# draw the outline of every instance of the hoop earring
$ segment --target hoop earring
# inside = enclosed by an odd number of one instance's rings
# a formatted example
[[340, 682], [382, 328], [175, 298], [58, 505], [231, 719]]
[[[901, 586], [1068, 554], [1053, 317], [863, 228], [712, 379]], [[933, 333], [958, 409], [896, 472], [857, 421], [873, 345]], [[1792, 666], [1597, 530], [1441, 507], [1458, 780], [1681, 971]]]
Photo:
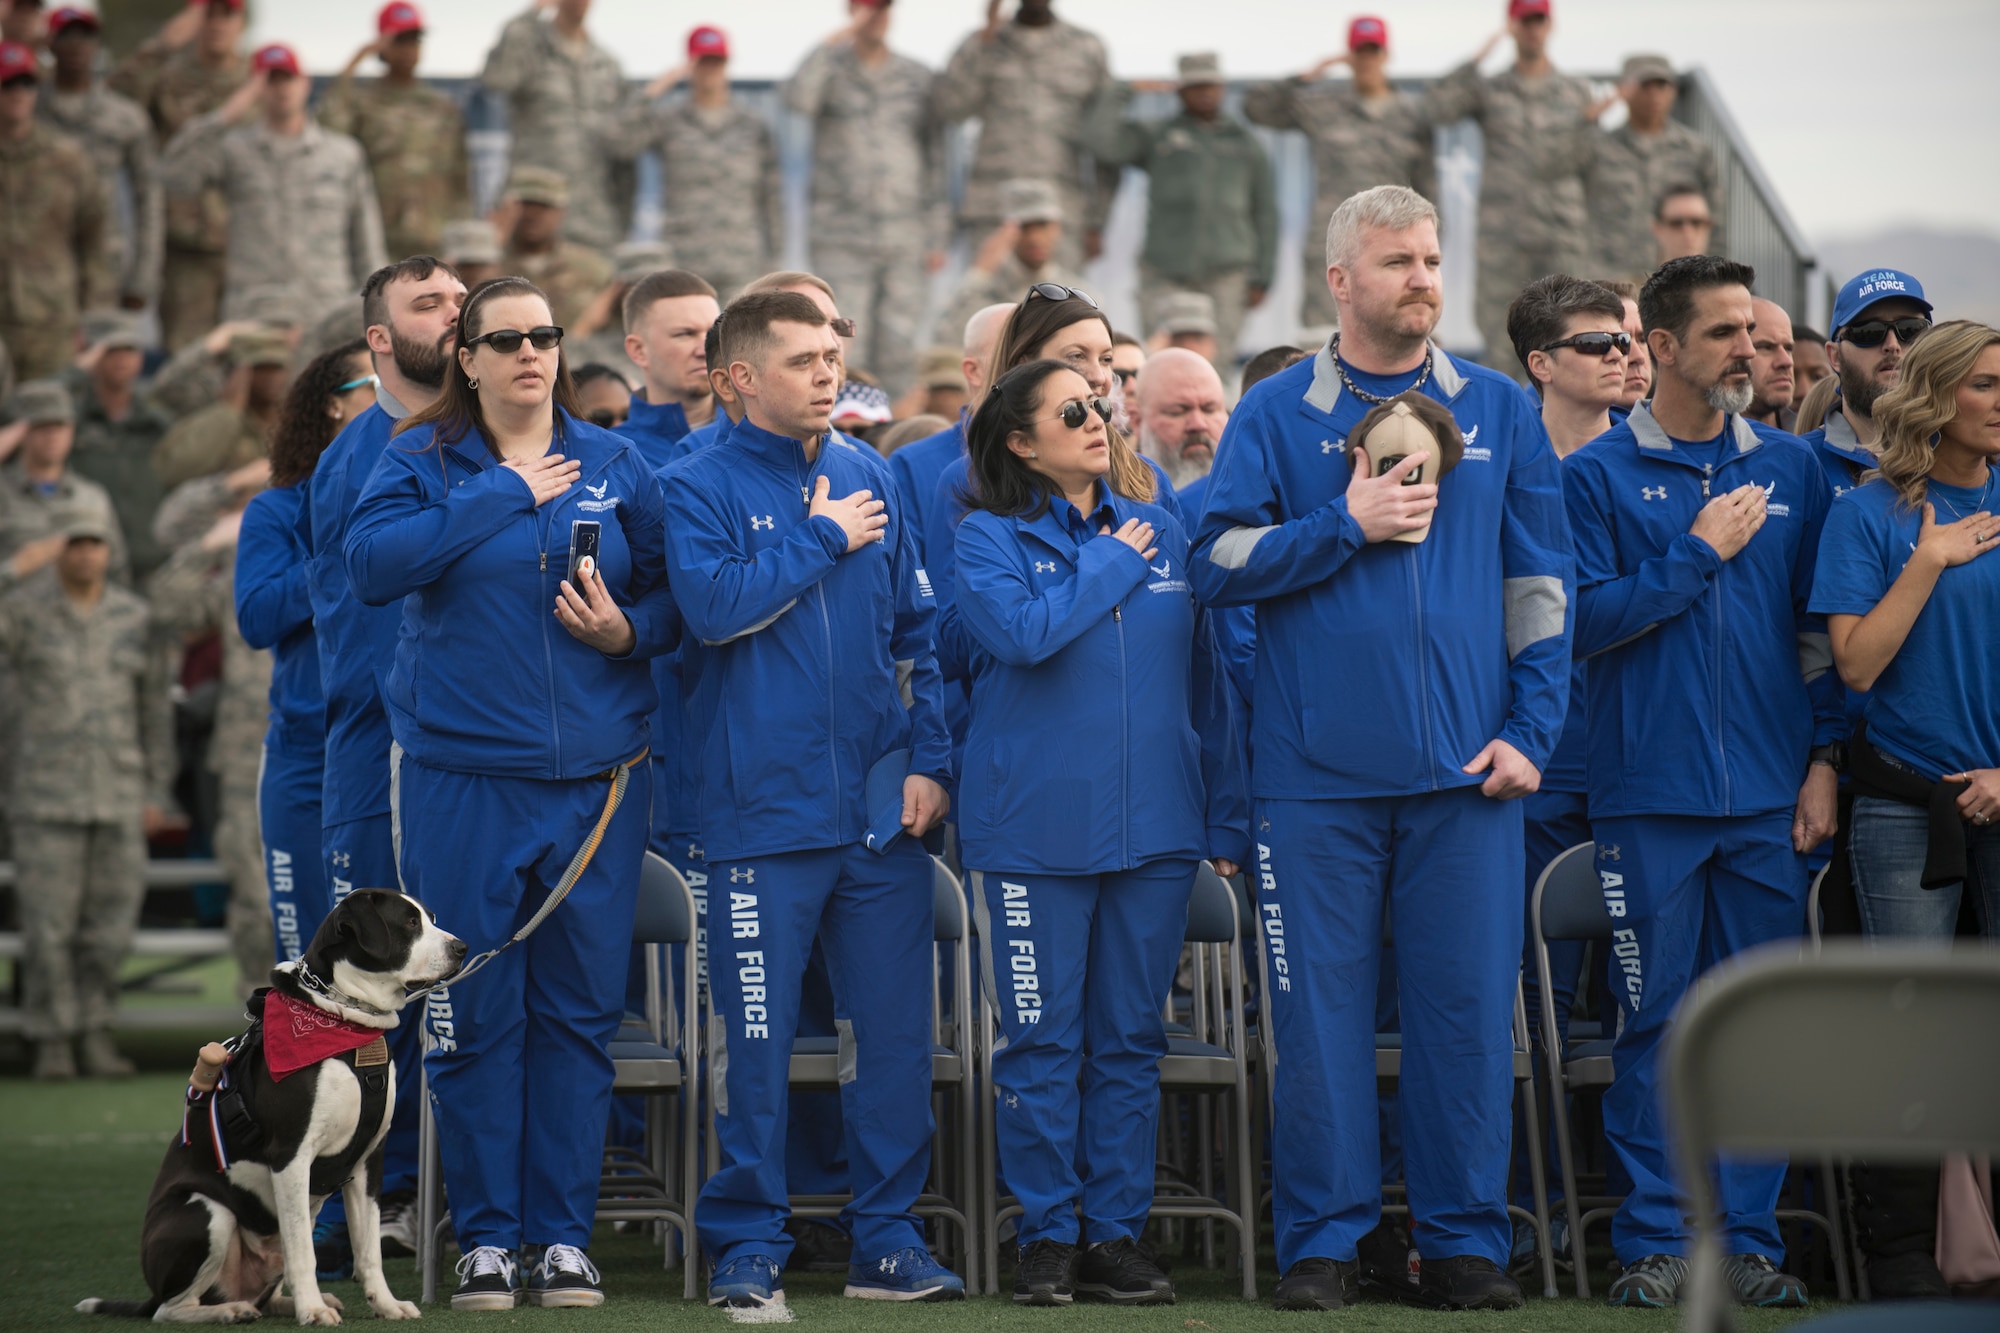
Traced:
[[1941, 431], [1933, 431], [1929, 437], [1928, 441], [1929, 447], [1934, 450], [1939, 446], [1941, 438]]
[[469, 378], [468, 383], [468, 387], [476, 392], [480, 381], [476, 378]]

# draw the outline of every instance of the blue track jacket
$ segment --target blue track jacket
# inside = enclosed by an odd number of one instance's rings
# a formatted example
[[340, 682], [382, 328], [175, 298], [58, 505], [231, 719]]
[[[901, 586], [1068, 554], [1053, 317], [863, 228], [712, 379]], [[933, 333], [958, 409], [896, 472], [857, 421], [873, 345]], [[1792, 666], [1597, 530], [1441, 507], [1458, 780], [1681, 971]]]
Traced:
[[378, 402], [353, 420], [324, 451], [309, 482], [298, 520], [301, 540], [311, 553], [307, 573], [325, 702], [326, 752], [323, 780], [323, 820], [328, 827], [389, 813], [389, 760], [392, 737], [381, 694], [393, 661], [402, 619], [401, 606], [367, 606], [355, 596], [347, 575], [343, 545], [353, 509], [395, 426], [408, 412], [378, 389]]
[[1546, 767], [1562, 727], [1567, 703], [1572, 573], [1556, 457], [1541, 422], [1510, 379], [1439, 352], [1423, 392], [1450, 408], [1464, 435], [1464, 460], [1442, 479], [1433, 527], [1423, 543], [1367, 542], [1346, 509], [1347, 435], [1371, 407], [1343, 389], [1328, 350], [1255, 385], [1232, 416], [1218, 450], [1191, 564], [1196, 593], [1209, 605], [1256, 604], [1252, 792], [1265, 800], [1399, 796], [1480, 784], [1486, 775], [1460, 771], [1494, 738], [1505, 740], [1539, 768]]
[[[1647, 814], [1731, 816], [1793, 809], [1807, 768], [1809, 748], [1845, 736], [1846, 725], [1823, 618], [1808, 614], [1818, 541], [1832, 497], [1814, 452], [1800, 438], [1732, 415], [1727, 420], [1732, 445], [1712, 474], [1675, 446], [1643, 403], [1627, 419], [1563, 460], [1563, 482], [1577, 562], [1576, 656], [1590, 661], [1586, 723], [1589, 811], [1592, 818]], [[1707, 499], [1752, 482], [1767, 490], [1767, 521], [1745, 548], [1727, 563], [1689, 530]]]
[[[876, 760], [904, 746], [912, 750], [910, 771], [947, 781], [951, 753], [932, 643], [933, 593], [882, 458], [832, 433], [809, 464], [801, 443], [744, 420], [720, 440], [667, 470], [663, 481], [672, 585], [688, 630], [682, 661], [690, 750], [700, 754], [699, 830], [709, 862], [855, 844], [882, 812], [866, 809], [865, 778]], [[836, 499], [865, 488], [888, 505], [886, 538], [848, 555], [846, 534], [834, 520], [809, 517], [809, 499], [823, 475]], [[899, 670], [907, 673], [906, 695], [899, 692]]]
[[244, 512], [238, 540], [233, 591], [239, 631], [250, 647], [272, 651], [271, 739], [291, 752], [311, 754], [320, 751], [325, 741], [325, 707], [307, 578], [307, 552], [298, 529], [298, 518], [305, 495], [305, 483], [265, 491], [252, 498]]
[[[647, 660], [678, 642], [679, 622], [665, 576], [666, 555], [658, 483], [630, 442], [557, 409], [553, 451], [581, 462], [580, 478], [565, 494], [537, 508], [520, 474], [499, 465], [476, 432], [440, 448], [429, 426], [404, 432], [383, 452], [354, 512], [346, 542], [347, 569], [357, 596], [376, 606], [406, 597], [403, 628], [384, 695], [395, 739], [410, 757], [435, 769], [563, 781], [593, 776], [634, 757], [650, 743], [650, 716], [658, 705]], [[567, 566], [572, 520], [601, 522], [600, 576], [632, 622], [638, 641], [630, 657], [613, 660], [575, 639], [552, 613]]]
[[967, 456], [965, 428], [969, 418], [969, 411], [962, 410], [957, 421], [945, 430], [903, 446], [888, 456], [887, 463], [927, 567], [931, 564], [927, 544], [930, 534], [929, 515], [937, 494], [939, 480], [945, 470], [958, 460]]
[[684, 455], [676, 446], [690, 434], [691, 428], [682, 405], [676, 404], [655, 405], [636, 394], [630, 400], [627, 421], [613, 430], [636, 446], [648, 466], [656, 472]]
[[[1207, 623], [1186, 578], [1187, 539], [1179, 523], [1160, 506], [1135, 502], [1100, 490], [1109, 497], [1087, 519], [1060, 497], [1034, 519], [973, 511], [958, 526], [959, 609], [972, 642], [972, 715], [961, 782], [960, 833], [965, 863], [987, 871], [1079, 876], [1130, 869], [1159, 858], [1227, 858], [1248, 864], [1248, 807], [1228, 680]], [[1135, 518], [1151, 523], [1159, 533], [1154, 561], [1098, 530]]]
[[1828, 483], [1833, 499], [1859, 487], [1863, 474], [1876, 469], [1878, 458], [1862, 445], [1842, 411], [1842, 399], [1836, 394], [1824, 423], [1820, 428], [1801, 437], [1810, 447]]

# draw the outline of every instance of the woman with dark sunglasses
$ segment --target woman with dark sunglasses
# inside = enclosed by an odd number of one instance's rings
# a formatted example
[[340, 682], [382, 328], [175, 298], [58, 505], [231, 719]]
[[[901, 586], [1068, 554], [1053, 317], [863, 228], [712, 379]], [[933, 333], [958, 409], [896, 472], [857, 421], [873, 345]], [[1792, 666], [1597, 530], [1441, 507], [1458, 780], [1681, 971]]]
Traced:
[[403, 884], [479, 954], [502, 947], [560, 885], [569, 893], [533, 934], [430, 1000], [426, 1062], [462, 1262], [454, 1309], [511, 1309], [522, 1289], [515, 1258], [526, 1246], [526, 1297], [540, 1306], [597, 1306], [604, 1297], [588, 1255], [614, 1067], [605, 1050], [621, 1019], [638, 874], [649, 831], [649, 721], [657, 700], [647, 660], [675, 644], [680, 626], [667, 584], [663, 503], [656, 479], [627, 439], [583, 421], [546, 296], [523, 278], [499, 278], [472, 291], [458, 315], [456, 354], [437, 402], [406, 420], [364, 486], [345, 539], [345, 564], [357, 596], [374, 606], [404, 601], [403, 629], [383, 693], [393, 735], [392, 796]]
[[1016, 1303], [1066, 1305], [1078, 1293], [1128, 1305], [1172, 1302], [1171, 1283], [1137, 1243], [1153, 1198], [1159, 1059], [1168, 1050], [1160, 1007], [1172, 984], [1198, 861], [1210, 857], [1225, 876], [1247, 857], [1247, 801], [1222, 664], [1186, 577], [1187, 539], [1175, 515], [1112, 486], [1111, 403], [1062, 360], [1041, 359], [1007, 372], [990, 390], [968, 427], [972, 509], [957, 530], [959, 612], [970, 638], [971, 716], [961, 780], [960, 836], [1004, 1042], [993, 1058], [1002, 1171], [1023, 1205]]

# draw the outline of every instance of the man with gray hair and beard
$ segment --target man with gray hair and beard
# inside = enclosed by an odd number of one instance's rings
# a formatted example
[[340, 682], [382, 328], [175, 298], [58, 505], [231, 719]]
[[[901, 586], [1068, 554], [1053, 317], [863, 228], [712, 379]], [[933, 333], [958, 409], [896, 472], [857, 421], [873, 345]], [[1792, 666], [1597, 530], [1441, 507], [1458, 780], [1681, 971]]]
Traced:
[[[1334, 210], [1327, 229], [1327, 281], [1342, 330], [1313, 356], [1256, 384], [1238, 406], [1220, 447], [1188, 566], [1204, 605], [1256, 605], [1255, 707], [1251, 731], [1257, 909], [1272, 966], [1269, 1012], [1278, 1055], [1272, 1139], [1279, 1309], [1333, 1310], [1357, 1299], [1359, 1244], [1380, 1218], [1381, 1187], [1375, 1071], [1376, 1007], [1385, 907], [1393, 922], [1405, 1043], [1400, 1090], [1408, 1192], [1422, 1277], [1400, 1294], [1436, 1308], [1519, 1308], [1521, 1288], [1501, 1270], [1512, 1247], [1506, 1195], [1513, 1086], [1510, 1036], [1524, 925], [1518, 897], [1495, 889], [1523, 875], [1522, 797], [1536, 790], [1565, 718], [1570, 656], [1567, 608], [1571, 568], [1556, 459], [1530, 402], [1506, 376], [1454, 358], [1432, 343], [1443, 291], [1436, 208], [1409, 187], [1385, 185], [1353, 195]], [[1153, 389], [1158, 357], [1141, 380]]]
[[[1605, 901], [1615, 924], [1613, 984], [1622, 1008], [1604, 1114], [1606, 1135], [1634, 1184], [1613, 1220], [1613, 1245], [1623, 1271], [1608, 1293], [1611, 1305], [1673, 1306], [1688, 1272], [1688, 1202], [1670, 1158], [1659, 1069], [1670, 1014], [1697, 975], [1726, 955], [1802, 932], [1808, 885], [1805, 855], [1834, 832], [1836, 779], [1831, 756], [1847, 728], [1823, 619], [1808, 614], [1817, 546], [1832, 494], [1805, 441], [1744, 417], [1753, 400], [1752, 268], [1708, 255], [1665, 263], [1640, 291], [1641, 317], [1657, 371], [1652, 401], [1563, 461], [1563, 485], [1577, 568], [1574, 655], [1591, 659], [1585, 718], [1588, 807]], [[1786, 1164], [1725, 1161], [1717, 1172], [1727, 1283], [1738, 1302], [1765, 1307], [1806, 1305], [1804, 1283], [1777, 1269], [1784, 1253], [1773, 1215]]]
[[1137, 419], [1140, 451], [1164, 468], [1185, 514], [1198, 516], [1217, 445], [1229, 417], [1223, 387], [1213, 364], [1196, 352], [1179, 348], [1166, 348], [1149, 359], [1138, 390]]

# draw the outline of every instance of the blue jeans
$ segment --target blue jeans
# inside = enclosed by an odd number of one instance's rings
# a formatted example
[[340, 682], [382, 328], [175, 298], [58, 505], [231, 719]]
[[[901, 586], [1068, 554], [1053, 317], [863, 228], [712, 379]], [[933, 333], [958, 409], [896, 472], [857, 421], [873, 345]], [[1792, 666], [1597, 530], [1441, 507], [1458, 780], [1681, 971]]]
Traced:
[[[1866, 936], [1948, 940], [1954, 935], [1965, 883], [1955, 883], [1931, 890], [1920, 884], [1927, 849], [1929, 818], [1927, 809], [1897, 801], [1858, 796], [1853, 803], [1849, 850], [1858, 909]], [[2000, 936], [2000, 825], [1967, 825], [1969, 874], [1985, 939]]]

